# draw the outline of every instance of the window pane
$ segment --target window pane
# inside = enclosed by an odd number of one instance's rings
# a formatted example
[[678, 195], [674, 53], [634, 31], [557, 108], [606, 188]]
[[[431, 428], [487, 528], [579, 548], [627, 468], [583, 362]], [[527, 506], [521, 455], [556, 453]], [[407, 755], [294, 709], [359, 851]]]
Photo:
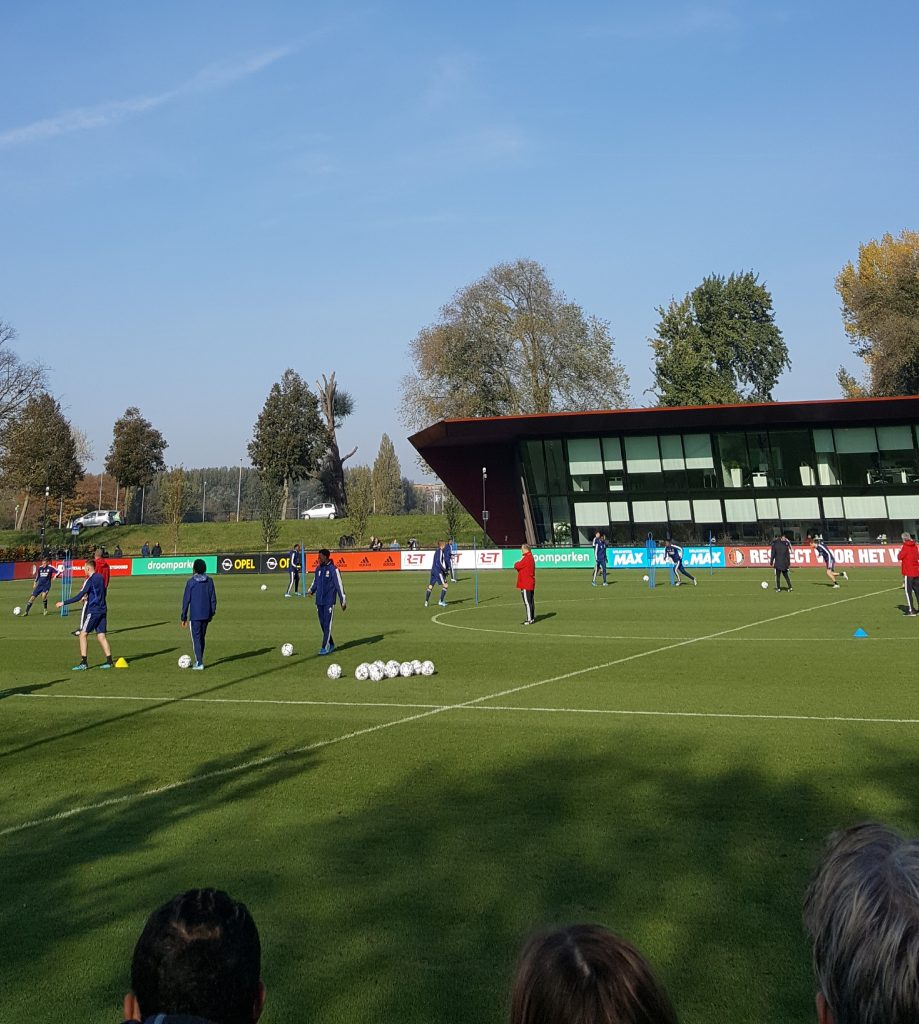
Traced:
[[572, 476], [579, 475], [603, 474], [603, 465], [600, 452], [600, 443], [598, 438], [568, 439], [568, 451], [570, 472]]
[[670, 521], [692, 521], [690, 502], [687, 500], [672, 500], [667, 503], [669, 514]]
[[833, 436], [833, 430], [825, 428], [819, 428], [813, 430], [814, 442], [814, 447], [817, 452], [824, 452], [831, 453], [835, 451]]
[[836, 456], [831, 453], [818, 453], [817, 458], [817, 468], [818, 482], [822, 485], [834, 486], [838, 484], [839, 480], [836, 463]]
[[883, 451], [894, 450], [908, 450], [913, 448], [912, 429], [908, 426], [882, 426], [877, 428], [878, 447]]
[[659, 438], [661, 451], [663, 468], [665, 471], [670, 470], [682, 470], [685, 466], [680, 436], [678, 435], [664, 435]]
[[756, 508], [756, 504], [753, 498], [728, 499], [725, 499], [725, 511], [727, 520], [731, 522], [751, 522], [757, 520]]
[[770, 431], [769, 436], [772, 457], [775, 486], [784, 487], [810, 487], [816, 483], [815, 459], [811, 447], [811, 440], [809, 432], [805, 430], [789, 430], [787, 431]]
[[547, 490], [546, 472], [543, 451], [542, 441], [527, 441], [524, 447], [524, 462], [528, 485], [534, 494], [545, 494]]
[[779, 517], [777, 499], [773, 498], [756, 498], [757, 520], [777, 520]]
[[779, 507], [782, 519], [820, 519], [819, 502], [817, 497], [801, 497], [799, 498], [779, 498]]
[[653, 523], [666, 522], [668, 518], [667, 513], [667, 505], [665, 501], [633, 501], [632, 506], [633, 518], [635, 523]]
[[747, 451], [745, 435], [741, 433], [717, 435], [723, 486], [732, 488], [736, 488], [751, 484], [751, 473]]
[[567, 498], [553, 497], [551, 501], [554, 541], [555, 545], [571, 545], [571, 533], [570, 512]]
[[843, 500], [846, 518], [867, 519], [887, 519], [886, 501], [882, 495], [876, 496], [845, 496]]
[[623, 467], [620, 438], [616, 437], [608, 437], [602, 439], [602, 449], [604, 462], [607, 470], [617, 470], [621, 471]]
[[712, 499], [702, 499], [693, 501], [693, 508], [694, 520], [698, 523], [718, 523], [723, 522], [723, 515], [720, 501]]
[[913, 494], [909, 495], [891, 495], [887, 497], [887, 501], [888, 513], [891, 518], [919, 519], [919, 494]]
[[692, 435], [683, 435], [683, 445], [685, 453], [686, 465], [688, 469], [714, 469], [710, 434], [694, 434]]
[[628, 502], [609, 502], [609, 514], [610, 522], [622, 522], [626, 523], [630, 522], [629, 506]]
[[608, 506], [606, 502], [576, 502], [574, 506], [575, 514], [575, 523], [579, 526], [596, 526], [605, 530], [608, 523]]
[[843, 519], [844, 515], [842, 497], [824, 497], [822, 500], [824, 517], [828, 519]]
[[646, 436], [644, 437], [629, 437], [625, 438], [627, 466], [629, 473], [652, 473], [659, 474], [662, 470], [658, 446], [658, 440], [656, 436]]
[[874, 428], [868, 427], [866, 428], [847, 428], [834, 430], [837, 453], [873, 453], [877, 451], [877, 443]]
[[560, 440], [546, 440], [544, 443], [546, 459], [547, 477], [547, 488], [550, 492], [559, 493], [564, 493], [568, 491], [567, 474], [562, 451], [562, 444]]

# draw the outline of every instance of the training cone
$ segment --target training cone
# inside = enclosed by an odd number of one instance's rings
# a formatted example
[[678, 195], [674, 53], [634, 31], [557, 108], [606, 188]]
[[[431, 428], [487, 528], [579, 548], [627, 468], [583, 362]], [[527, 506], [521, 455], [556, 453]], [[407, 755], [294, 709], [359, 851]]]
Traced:
[[114, 667], [118, 669], [125, 669], [129, 667], [128, 663], [124, 657], [120, 657], [114, 662]]
[[856, 638], [867, 638], [868, 636], [867, 632], [862, 628], [860, 627], [854, 632], [853, 637]]

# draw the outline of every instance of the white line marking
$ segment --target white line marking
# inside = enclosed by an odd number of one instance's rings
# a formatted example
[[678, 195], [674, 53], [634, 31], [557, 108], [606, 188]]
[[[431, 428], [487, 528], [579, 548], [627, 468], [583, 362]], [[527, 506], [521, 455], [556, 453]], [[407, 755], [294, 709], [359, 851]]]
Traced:
[[47, 694], [39, 693], [19, 693], [14, 695], [18, 698], [48, 700], [60, 700], [119, 701], [160, 703], [165, 706], [182, 703], [251, 704], [325, 706], [413, 709], [432, 709], [442, 707], [442, 704], [355, 701], [266, 699], [262, 698], [216, 698], [122, 695]]
[[485, 711], [526, 712], [544, 713], [658, 717], [673, 717], [721, 719], [762, 720], [818, 722], [919, 725], [919, 719], [905, 718], [883, 718], [836, 716], [819, 716], [784, 714], [766, 714], [718, 712], [668, 711], [617, 709], [566, 708], [546, 707], [487, 705], [480, 705], [472, 709]]
[[574, 670], [541, 680], [509, 688], [456, 704], [443, 705], [415, 714], [347, 733], [337, 737], [318, 741], [299, 747], [183, 779], [158, 787], [68, 809], [49, 816], [34, 819], [0, 829], [0, 838], [32, 828], [68, 819], [92, 811], [157, 796], [203, 782], [264, 766], [301, 754], [331, 746], [397, 726], [428, 718], [447, 711], [474, 708], [484, 703], [541, 686], [627, 663], [636, 660], [772, 622], [838, 605], [879, 595], [897, 587], [848, 598], [787, 613], [757, 622], [733, 627], [700, 637], [677, 642], [596, 665]]

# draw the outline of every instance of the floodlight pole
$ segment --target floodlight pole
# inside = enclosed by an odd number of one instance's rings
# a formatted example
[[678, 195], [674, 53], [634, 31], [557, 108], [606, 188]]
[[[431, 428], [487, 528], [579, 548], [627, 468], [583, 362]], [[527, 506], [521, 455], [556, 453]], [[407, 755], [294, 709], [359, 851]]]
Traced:
[[202, 523], [205, 522], [206, 493], [207, 483], [206, 478], [203, 482], [203, 488], [202, 511]]
[[50, 488], [48, 484], [46, 484], [44, 498], [44, 504], [41, 531], [41, 540], [40, 545], [42, 556], [45, 552], [45, 543], [46, 527], [48, 503], [50, 492]]
[[482, 511], [483, 533], [483, 546], [487, 541], [488, 531], [487, 524], [489, 516], [487, 508], [486, 493], [487, 467], [482, 466]]
[[243, 463], [241, 458], [240, 460], [238, 482], [237, 503], [236, 518], [236, 522], [239, 523], [240, 519], [241, 482]]

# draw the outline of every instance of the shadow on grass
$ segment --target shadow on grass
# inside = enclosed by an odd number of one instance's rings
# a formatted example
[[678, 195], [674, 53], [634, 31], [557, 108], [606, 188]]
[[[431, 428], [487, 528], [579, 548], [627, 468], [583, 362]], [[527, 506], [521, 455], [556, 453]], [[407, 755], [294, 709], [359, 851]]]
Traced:
[[260, 656], [270, 653], [275, 648], [269, 647], [263, 647], [254, 650], [242, 652], [233, 655], [229, 655], [209, 663], [207, 667], [215, 667], [219, 665], [225, 664]]
[[110, 630], [107, 635], [112, 636], [124, 633], [167, 625], [169, 624], [167, 620], [160, 621], [146, 623], [139, 625], [121, 628], [114, 630]]
[[42, 683], [26, 685], [0, 690], [0, 700], [12, 697], [27, 695], [48, 688], [65, 681], [62, 679]]
[[402, 630], [390, 631], [390, 634], [375, 634], [360, 638], [353, 639], [340, 644], [336, 644], [334, 653], [339, 653], [350, 649], [368, 645], [375, 645], [392, 636], [402, 632]]
[[[177, 646], [174, 646], [154, 651], [138, 653], [130, 655], [130, 662], [137, 662], [173, 653], [179, 649]], [[113, 656], [117, 658], [117, 653], [113, 651]]]

